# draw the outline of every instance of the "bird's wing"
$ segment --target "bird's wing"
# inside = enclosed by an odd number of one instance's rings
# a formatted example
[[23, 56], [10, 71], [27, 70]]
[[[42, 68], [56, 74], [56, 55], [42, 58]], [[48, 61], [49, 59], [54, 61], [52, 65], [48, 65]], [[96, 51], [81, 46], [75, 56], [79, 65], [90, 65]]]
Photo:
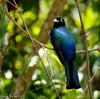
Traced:
[[61, 42], [59, 43], [67, 44], [65, 43], [69, 43], [73, 44], [71, 43], [75, 44], [75, 41], [73, 36], [71, 32], [65, 27], [59, 27], [58, 29], [54, 29], [55, 35], [54, 35], [56, 38], [57, 39]]
[[[64, 60], [68, 61], [75, 60], [76, 55], [75, 51], [76, 53], [75, 49], [76, 51], [75, 46], [75, 41], [72, 34], [71, 33], [66, 27], [59, 27], [61, 28], [54, 29], [51, 33], [52, 40], [51, 38], [51, 40], [57, 54], [60, 60], [63, 60], [64, 58]], [[62, 58], [63, 56], [63, 59]]]
[[76, 57], [76, 53], [75, 46], [74, 44], [64, 44], [66, 45], [62, 45], [61, 48], [62, 52], [64, 57], [67, 62], [74, 61]]
[[63, 65], [65, 65], [65, 59], [64, 59], [61, 47], [61, 43], [60, 45], [59, 41], [57, 41], [52, 32], [51, 30], [50, 35], [50, 39], [56, 53], [60, 60]]

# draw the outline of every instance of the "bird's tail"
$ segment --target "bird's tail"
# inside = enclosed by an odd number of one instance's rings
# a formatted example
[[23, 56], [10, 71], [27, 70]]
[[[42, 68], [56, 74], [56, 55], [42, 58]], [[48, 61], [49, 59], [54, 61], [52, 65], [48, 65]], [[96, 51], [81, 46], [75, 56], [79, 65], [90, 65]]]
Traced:
[[65, 73], [66, 71], [67, 81], [67, 87], [65, 88], [70, 89], [76, 88], [75, 89], [81, 88], [80, 87], [80, 85], [77, 71], [74, 61], [71, 62], [67, 63], [66, 62]]

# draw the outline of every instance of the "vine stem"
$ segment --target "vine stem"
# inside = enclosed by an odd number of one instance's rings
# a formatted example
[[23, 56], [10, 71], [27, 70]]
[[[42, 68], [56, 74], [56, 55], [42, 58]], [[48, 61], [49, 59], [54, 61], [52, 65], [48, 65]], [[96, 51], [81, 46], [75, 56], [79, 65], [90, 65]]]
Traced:
[[86, 33], [83, 22], [81, 13], [80, 9], [79, 0], [75, 0], [77, 5], [78, 10], [80, 19], [82, 30], [82, 34], [84, 39], [85, 49], [86, 53], [85, 51], [86, 57], [86, 61], [87, 71], [88, 81], [87, 81], [89, 89], [90, 97], [90, 99], [93, 99], [92, 89], [90, 79], [90, 68], [89, 59], [88, 46], [87, 40], [86, 36], [83, 36], [87, 34]]

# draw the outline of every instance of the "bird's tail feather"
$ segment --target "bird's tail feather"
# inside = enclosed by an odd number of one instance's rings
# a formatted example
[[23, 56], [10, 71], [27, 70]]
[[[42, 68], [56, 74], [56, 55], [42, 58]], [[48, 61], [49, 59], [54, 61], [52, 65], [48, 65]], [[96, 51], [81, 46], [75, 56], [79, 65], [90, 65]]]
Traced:
[[74, 62], [72, 61], [73, 62], [66, 63], [65, 72], [66, 72], [67, 80], [67, 87], [65, 88], [70, 89], [76, 88], [75, 89], [81, 88], [80, 87], [80, 85], [77, 71], [76, 67]]

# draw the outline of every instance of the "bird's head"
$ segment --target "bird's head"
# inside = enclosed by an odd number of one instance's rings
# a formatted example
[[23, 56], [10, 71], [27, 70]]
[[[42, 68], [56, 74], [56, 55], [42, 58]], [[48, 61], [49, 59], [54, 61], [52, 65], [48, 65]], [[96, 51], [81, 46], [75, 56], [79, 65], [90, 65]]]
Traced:
[[65, 22], [63, 18], [61, 17], [57, 17], [53, 20], [54, 24], [54, 28], [55, 27], [65, 26]]

